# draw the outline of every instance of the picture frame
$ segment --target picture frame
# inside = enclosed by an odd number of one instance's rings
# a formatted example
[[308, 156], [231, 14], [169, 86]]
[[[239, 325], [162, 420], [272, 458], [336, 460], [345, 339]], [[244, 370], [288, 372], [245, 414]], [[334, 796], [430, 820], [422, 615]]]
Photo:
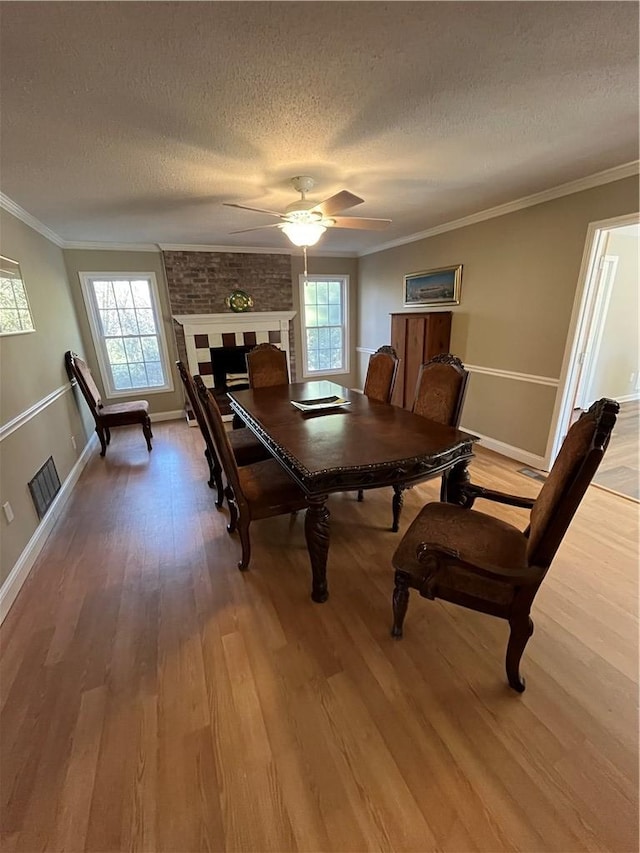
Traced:
[[452, 305], [460, 304], [460, 299], [462, 272], [462, 264], [454, 266], [437, 268], [408, 274], [404, 276], [403, 295], [404, 307], [426, 307]]

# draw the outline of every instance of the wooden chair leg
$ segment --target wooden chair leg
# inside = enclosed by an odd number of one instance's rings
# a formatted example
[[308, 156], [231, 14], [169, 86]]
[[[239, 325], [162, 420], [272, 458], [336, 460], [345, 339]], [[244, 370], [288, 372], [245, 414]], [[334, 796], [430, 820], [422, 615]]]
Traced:
[[104, 428], [106, 440], [106, 444], [109, 445], [111, 440], [111, 436], [110, 429], [107, 427]]
[[241, 571], [245, 571], [248, 567], [251, 555], [251, 548], [249, 532], [250, 521], [240, 518], [238, 529], [242, 550], [242, 556], [238, 566]]
[[394, 493], [392, 501], [393, 519], [391, 531], [393, 532], [398, 532], [400, 516], [403, 504], [403, 495], [404, 487], [402, 484], [393, 486]]
[[357, 493], [357, 498], [358, 502], [362, 502], [364, 497], [364, 492], [361, 488]]
[[95, 430], [98, 436], [101, 446], [101, 450], [100, 454], [102, 458], [106, 455], [107, 443], [105, 433], [103, 427], [96, 426]]
[[403, 623], [407, 611], [409, 599], [409, 576], [404, 572], [396, 571], [395, 576], [395, 586], [393, 594], [393, 615], [394, 619], [391, 633], [394, 638], [401, 638], [403, 634]]
[[151, 438], [152, 438], [151, 423], [149, 417], [143, 422], [142, 427], [143, 432], [146, 442], [149, 453], [152, 449]]
[[510, 634], [506, 656], [506, 671], [509, 684], [513, 689], [520, 693], [525, 691], [525, 680], [520, 676], [519, 667], [521, 658], [528, 641], [534, 630], [533, 623], [529, 615], [513, 617], [510, 621]]
[[217, 496], [215, 504], [218, 509], [222, 508], [224, 497], [224, 490], [221, 466], [212, 459], [212, 456], [208, 448], [206, 448], [204, 454], [208, 464], [210, 475], [208, 482], [208, 485], [211, 489], [216, 488], [217, 492]]
[[238, 519], [238, 510], [233, 491], [229, 485], [224, 489], [224, 494], [226, 498], [230, 513], [230, 519], [227, 528], [228, 532], [232, 533], [236, 531]]

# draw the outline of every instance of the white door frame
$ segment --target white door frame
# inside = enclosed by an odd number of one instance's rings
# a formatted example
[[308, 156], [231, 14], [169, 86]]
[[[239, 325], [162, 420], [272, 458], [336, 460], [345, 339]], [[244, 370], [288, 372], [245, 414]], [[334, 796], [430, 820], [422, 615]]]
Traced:
[[605, 255], [600, 256], [598, 264], [599, 268], [591, 305], [590, 315], [587, 322], [587, 330], [583, 350], [579, 353], [579, 358], [582, 362], [582, 368], [579, 372], [573, 408], [586, 409], [593, 401], [590, 395], [598, 362], [608, 310], [618, 265], [619, 256]]
[[549, 469], [558, 452], [563, 439], [568, 429], [571, 412], [570, 408], [574, 400], [580, 376], [580, 353], [584, 351], [585, 344], [589, 331], [590, 309], [596, 294], [599, 277], [594, 274], [600, 257], [604, 255], [606, 243], [606, 232], [610, 229], [627, 225], [640, 223], [640, 215], [636, 213], [626, 215], [589, 223], [567, 339], [563, 361], [545, 456], [545, 468]]

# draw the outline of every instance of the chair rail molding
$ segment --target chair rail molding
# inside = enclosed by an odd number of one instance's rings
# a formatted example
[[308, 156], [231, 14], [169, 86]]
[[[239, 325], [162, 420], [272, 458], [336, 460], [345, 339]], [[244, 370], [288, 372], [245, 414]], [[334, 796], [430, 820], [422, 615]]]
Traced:
[[41, 412], [60, 397], [71, 389], [75, 381], [64, 384], [44, 397], [0, 427], [0, 441], [2, 441], [30, 420]]
[[[560, 381], [559, 378], [550, 377], [488, 367], [470, 364], [465, 363], [465, 369], [472, 373], [482, 374], [519, 381], [549, 386], [554, 387], [558, 387]], [[376, 350], [372, 348], [361, 346], [356, 346], [356, 352], [366, 354], [372, 355]]]

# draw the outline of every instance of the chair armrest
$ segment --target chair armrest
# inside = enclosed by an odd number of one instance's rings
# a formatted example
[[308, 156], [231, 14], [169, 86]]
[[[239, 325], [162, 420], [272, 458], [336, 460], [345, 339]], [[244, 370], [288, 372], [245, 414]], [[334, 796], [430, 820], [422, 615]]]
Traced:
[[464, 493], [473, 499], [482, 498], [517, 507], [531, 509], [535, 502], [536, 498], [531, 498], [516, 496], [506, 493], [486, 488], [470, 483], [464, 487]]
[[513, 585], [519, 585], [538, 582], [542, 573], [538, 566], [529, 566], [506, 571], [500, 567], [489, 564], [477, 563], [470, 563], [460, 557], [458, 552], [425, 542], [417, 546], [416, 555], [418, 562], [427, 567], [428, 581], [434, 582], [438, 573], [447, 565], [457, 568], [461, 568], [478, 576]]

